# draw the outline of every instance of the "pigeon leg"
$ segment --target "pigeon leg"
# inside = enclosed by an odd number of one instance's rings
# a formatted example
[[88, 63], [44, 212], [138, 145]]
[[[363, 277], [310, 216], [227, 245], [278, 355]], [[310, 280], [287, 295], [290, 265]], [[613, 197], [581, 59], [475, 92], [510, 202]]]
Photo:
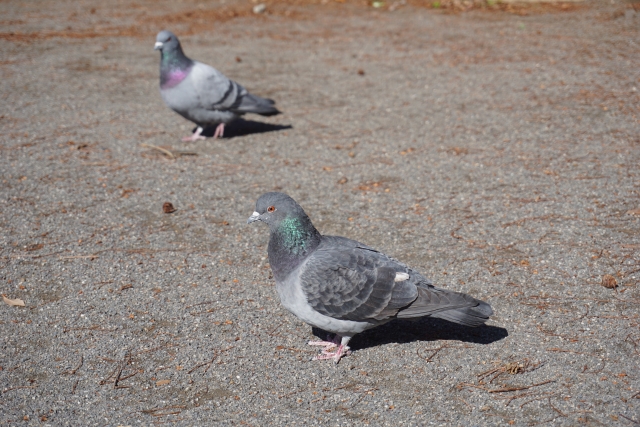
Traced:
[[[329, 352], [327, 348], [324, 349], [320, 355], [314, 357], [313, 360], [320, 360], [333, 359], [335, 364], [339, 363], [340, 359], [344, 356], [351, 354], [350, 348], [347, 345], [351, 338], [352, 337], [342, 337], [341, 343], [335, 352]], [[336, 339], [338, 336], [336, 334]]]
[[182, 138], [182, 141], [187, 142], [194, 142], [198, 140], [205, 140], [206, 138], [200, 134], [203, 132], [203, 129], [200, 125], [196, 130], [191, 136], [185, 137]]
[[216, 128], [215, 132], [213, 136], [213, 139], [215, 139], [219, 137], [223, 137], [225, 124], [224, 123], [220, 123]]
[[[329, 339], [326, 341], [310, 341], [309, 340], [308, 345], [326, 347], [322, 350], [325, 351], [331, 348], [339, 346], [341, 337], [338, 334], [334, 335], [333, 339]], [[329, 338], [332, 336], [330, 335], [327, 337]]]
[[329, 341], [310, 341], [306, 344], [313, 346], [320, 346], [328, 348], [335, 347], [337, 347], [337, 344], [333, 342]]

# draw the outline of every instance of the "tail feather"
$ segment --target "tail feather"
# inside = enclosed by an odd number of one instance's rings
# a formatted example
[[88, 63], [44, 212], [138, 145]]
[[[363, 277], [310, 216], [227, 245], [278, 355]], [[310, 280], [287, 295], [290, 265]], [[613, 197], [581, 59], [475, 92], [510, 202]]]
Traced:
[[246, 113], [252, 113], [266, 116], [270, 116], [280, 114], [280, 111], [274, 106], [275, 102], [273, 100], [259, 97], [249, 93], [247, 93], [239, 99], [238, 105], [233, 106], [233, 111], [243, 114]]
[[475, 327], [484, 324], [489, 318], [493, 314], [493, 310], [489, 304], [462, 293], [431, 287], [418, 287], [418, 298], [408, 306], [404, 308], [397, 313], [397, 318], [411, 318], [428, 316], [442, 319], [463, 325]]
[[479, 301], [478, 305], [474, 307], [468, 307], [438, 312], [431, 315], [431, 317], [439, 318], [466, 326], [475, 327], [482, 325], [486, 322], [493, 313], [491, 306], [485, 302]]

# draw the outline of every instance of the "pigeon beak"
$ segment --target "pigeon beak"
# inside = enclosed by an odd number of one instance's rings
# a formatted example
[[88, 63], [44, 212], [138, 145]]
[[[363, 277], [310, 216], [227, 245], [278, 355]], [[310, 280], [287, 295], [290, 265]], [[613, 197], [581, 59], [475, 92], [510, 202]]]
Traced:
[[161, 42], [156, 42], [154, 46], [154, 50], [161, 50], [163, 46], [163, 43]]
[[252, 215], [248, 218], [247, 223], [248, 224], [252, 223], [261, 219], [259, 217], [260, 215], [259, 213], [254, 211]]

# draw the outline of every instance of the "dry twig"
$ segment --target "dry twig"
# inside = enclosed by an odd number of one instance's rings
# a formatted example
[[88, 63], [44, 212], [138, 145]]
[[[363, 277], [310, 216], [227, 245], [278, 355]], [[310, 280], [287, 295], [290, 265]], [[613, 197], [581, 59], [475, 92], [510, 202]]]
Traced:
[[446, 348], [470, 348], [470, 347], [466, 345], [458, 347], [456, 346], [451, 346], [447, 344], [444, 344], [437, 348], [428, 349], [424, 349], [421, 351], [425, 352], [429, 351], [433, 351], [433, 352], [429, 357], [425, 357], [420, 354], [420, 349], [416, 349], [416, 353], [420, 358], [424, 359], [427, 363], [431, 362], [434, 357], [442, 350]]
[[[163, 407], [151, 409], [143, 410], [141, 412], [155, 417], [159, 417], [178, 414], [182, 412], [182, 411], [188, 407], [185, 405], [171, 405]], [[159, 412], [161, 411], [171, 411], [169, 412]], [[179, 411], [175, 411], [176, 408]]]
[[131, 362], [131, 354], [128, 350], [125, 355], [122, 363], [119, 368], [116, 376], [114, 382], [114, 388], [122, 388], [123, 386], [118, 385], [119, 381], [123, 380], [132, 376], [134, 375], [131, 375], [124, 378], [121, 378], [122, 372], [127, 365]]
[[520, 362], [511, 362], [499, 367], [491, 369], [477, 375], [479, 382], [482, 383], [485, 378], [490, 375], [495, 374], [488, 383], [493, 383], [494, 380], [504, 373], [508, 373], [512, 375], [518, 374], [522, 374], [526, 372], [530, 372], [535, 370], [539, 368], [542, 364], [542, 362], [533, 363], [528, 359], [524, 359]]
[[231, 346], [227, 348], [222, 350], [216, 350], [214, 353], [213, 357], [207, 362], [201, 363], [195, 366], [190, 370], [186, 373], [190, 374], [196, 370], [201, 367], [206, 366], [206, 367], [203, 373], [206, 373], [211, 366], [213, 362], [217, 359], [220, 354], [221, 353], [229, 350], [235, 347]]
[[551, 395], [551, 396], [555, 394], [556, 393], [548, 393], [546, 394], [545, 394], [529, 400], [520, 405], [520, 408], [522, 408], [526, 405], [532, 402], [543, 399]]
[[509, 387], [505, 387], [497, 389], [490, 389], [486, 387], [480, 385], [462, 382], [457, 385], [457, 389], [461, 389], [465, 387], [470, 387], [480, 389], [488, 392], [489, 393], [499, 393], [516, 391], [525, 390], [557, 381], [553, 378], [552, 380], [548, 380], [538, 383], [526, 386]]
[[489, 393], [498, 393], [516, 391], [528, 389], [546, 384], [553, 382], [555, 382], [555, 378], [554, 380], [547, 380], [542, 382], [527, 386], [513, 387], [507, 387], [499, 389], [489, 390]]
[[127, 388], [130, 386], [120, 386], [119, 382], [131, 377], [137, 374], [137, 370], [134, 374], [121, 378], [122, 373], [124, 369], [131, 361], [131, 354], [128, 350], [124, 356], [123, 360], [114, 370], [109, 376], [102, 380], [101, 380], [99, 384], [102, 385], [108, 384], [113, 377], [114, 388]]
[[142, 142], [141, 146], [145, 148], [150, 148], [159, 151], [164, 154], [171, 159], [175, 159], [176, 157], [173, 152], [168, 150], [151, 144], [143, 143]]
[[565, 414], [557, 408], [551, 403], [551, 397], [549, 397], [548, 400], [548, 402], [552, 409], [562, 416], [563, 417], [567, 417], [567, 415]]
[[63, 374], [74, 375], [77, 371], [83, 364], [83, 355], [81, 355], [80, 360], [77, 366], [73, 369], [63, 372]]
[[625, 416], [626, 415], [620, 414], [618, 415], [634, 423], [635, 424], [640, 425], [640, 422], [637, 421]]

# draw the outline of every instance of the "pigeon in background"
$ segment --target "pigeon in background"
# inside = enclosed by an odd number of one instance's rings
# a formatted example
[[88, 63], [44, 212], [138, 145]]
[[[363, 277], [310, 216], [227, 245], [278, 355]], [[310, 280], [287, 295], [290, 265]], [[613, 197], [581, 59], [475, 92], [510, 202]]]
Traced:
[[229, 79], [217, 70], [210, 66], [190, 59], [183, 53], [179, 40], [172, 32], [165, 30], [158, 33], [154, 49], [161, 51], [160, 72], [160, 92], [165, 103], [173, 110], [198, 126], [195, 132], [190, 137], [184, 137], [182, 141], [195, 141], [199, 139], [206, 139], [201, 134], [207, 126], [217, 125], [213, 138], [223, 136], [225, 124], [230, 122], [247, 113], [253, 113], [265, 116], [276, 115], [280, 113], [274, 106], [275, 101], [250, 94], [244, 87]]
[[407, 266], [364, 244], [342, 237], [321, 235], [300, 206], [285, 193], [271, 192], [263, 194], [257, 201], [255, 210], [247, 222], [261, 221], [269, 225], [270, 237], [268, 248], [269, 261], [276, 283], [276, 288], [282, 303], [289, 311], [308, 324], [335, 334], [332, 341], [312, 341], [307, 344], [322, 346], [323, 350], [315, 359], [333, 359], [336, 364], [343, 355], [349, 354], [348, 343], [354, 335], [397, 318], [436, 317], [467, 326], [475, 327], [484, 324], [494, 312], [490, 305], [465, 294], [435, 287], [429, 280]]

